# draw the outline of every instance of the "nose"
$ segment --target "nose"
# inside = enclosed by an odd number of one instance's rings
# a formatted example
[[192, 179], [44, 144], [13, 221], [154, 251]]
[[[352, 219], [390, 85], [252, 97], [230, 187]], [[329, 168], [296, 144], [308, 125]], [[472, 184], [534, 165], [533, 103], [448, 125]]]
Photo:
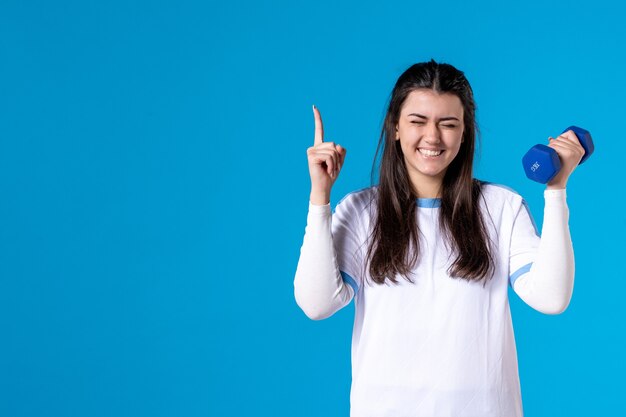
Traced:
[[427, 143], [432, 144], [436, 144], [440, 142], [440, 133], [436, 123], [432, 122], [428, 122], [430, 123], [427, 123], [426, 129], [424, 133], [424, 138]]

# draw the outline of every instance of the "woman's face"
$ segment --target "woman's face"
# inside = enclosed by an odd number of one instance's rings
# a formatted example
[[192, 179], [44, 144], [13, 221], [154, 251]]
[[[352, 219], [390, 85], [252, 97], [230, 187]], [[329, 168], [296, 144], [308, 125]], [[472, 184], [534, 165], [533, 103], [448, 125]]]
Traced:
[[399, 122], [396, 126], [396, 140], [399, 140], [408, 172], [413, 184], [440, 182], [442, 181], [447, 168], [459, 152], [464, 132], [463, 109], [461, 101], [456, 95], [449, 93], [440, 94], [430, 89], [419, 89], [411, 92], [406, 99], [402, 107]]

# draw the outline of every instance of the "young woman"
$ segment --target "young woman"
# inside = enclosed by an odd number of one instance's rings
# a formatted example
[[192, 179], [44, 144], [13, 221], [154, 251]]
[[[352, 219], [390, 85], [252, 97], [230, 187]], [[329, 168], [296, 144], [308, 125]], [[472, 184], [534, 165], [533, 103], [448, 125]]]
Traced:
[[331, 214], [329, 192], [344, 164], [346, 149], [332, 142], [325, 142], [320, 112], [314, 106], [315, 130], [314, 146], [307, 149], [311, 188], [307, 225], [294, 281], [295, 300], [308, 317], [317, 320], [329, 317], [355, 299], [355, 316], [352, 341], [351, 417], [466, 416], [518, 417], [523, 415], [515, 343], [508, 299], [508, 285], [528, 305], [544, 314], [559, 314], [567, 308], [573, 291], [574, 257], [569, 230], [565, 188], [567, 180], [585, 153], [572, 130], [549, 140], [549, 146], [557, 152], [564, 166], [544, 191], [545, 206], [542, 233], [538, 232], [524, 199], [511, 189], [472, 178], [476, 131], [475, 106], [472, 90], [464, 74], [453, 66], [433, 61], [413, 65], [400, 76], [393, 89], [377, 151], [383, 146], [379, 184], [344, 196]]

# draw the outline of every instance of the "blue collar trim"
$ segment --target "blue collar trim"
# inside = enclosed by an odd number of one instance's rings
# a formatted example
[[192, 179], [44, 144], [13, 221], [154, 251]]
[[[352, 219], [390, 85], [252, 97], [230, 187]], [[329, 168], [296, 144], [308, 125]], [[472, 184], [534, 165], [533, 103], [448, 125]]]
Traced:
[[417, 203], [418, 207], [429, 208], [437, 208], [441, 206], [441, 198], [417, 198]]

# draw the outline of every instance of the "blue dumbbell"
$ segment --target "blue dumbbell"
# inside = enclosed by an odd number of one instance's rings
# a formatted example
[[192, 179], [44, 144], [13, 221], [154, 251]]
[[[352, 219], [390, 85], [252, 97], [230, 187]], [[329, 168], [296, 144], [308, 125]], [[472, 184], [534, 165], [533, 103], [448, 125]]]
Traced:
[[[561, 162], [556, 151], [548, 146], [541, 144], [537, 144], [526, 153], [522, 159], [524, 169], [528, 178], [543, 184], [548, 183], [559, 171], [561, 167]], [[575, 126], [571, 126], [566, 129], [562, 133], [571, 130], [575, 133], [582, 146], [585, 150], [585, 154], [579, 163], [581, 164], [594, 152], [594, 145], [589, 131]]]

